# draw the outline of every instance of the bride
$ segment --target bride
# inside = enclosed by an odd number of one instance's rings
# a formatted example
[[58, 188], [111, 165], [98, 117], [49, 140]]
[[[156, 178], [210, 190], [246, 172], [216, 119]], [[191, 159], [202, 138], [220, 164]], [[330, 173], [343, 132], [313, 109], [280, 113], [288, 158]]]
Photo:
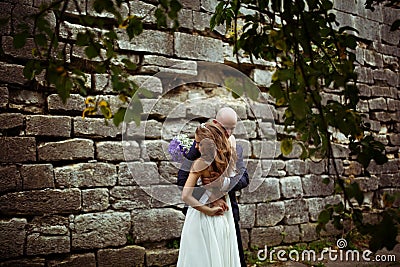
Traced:
[[[233, 140], [228, 140], [222, 129], [217, 124], [202, 124], [196, 129], [195, 136], [196, 147], [201, 154], [201, 157], [194, 161], [188, 178], [182, 192], [182, 200], [189, 205], [182, 231], [180, 247], [177, 267], [233, 267], [240, 266], [240, 261], [235, 228], [229, 195], [223, 194], [218, 190], [208, 188], [212, 193], [209, 200], [210, 204], [203, 204], [193, 197], [193, 192], [198, 181], [203, 177], [210, 177], [211, 172], [215, 172], [219, 173], [221, 177], [230, 176], [235, 170], [236, 154], [234, 150]], [[212, 201], [217, 201], [222, 198], [227, 203], [227, 209], [218, 205], [213, 205]]]

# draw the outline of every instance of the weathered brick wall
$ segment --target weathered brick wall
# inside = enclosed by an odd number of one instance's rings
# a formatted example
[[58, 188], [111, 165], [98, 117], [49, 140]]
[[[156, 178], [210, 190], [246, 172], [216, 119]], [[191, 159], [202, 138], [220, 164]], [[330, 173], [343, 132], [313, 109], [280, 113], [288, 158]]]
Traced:
[[[318, 240], [315, 230], [317, 217], [325, 204], [340, 201], [341, 197], [333, 194], [333, 184], [324, 185], [321, 179], [332, 174], [326, 161], [315, 162], [298, 160], [299, 149], [284, 157], [278, 149], [271, 157], [270, 151], [262, 150], [261, 146], [271, 149], [279, 146], [279, 141], [264, 139], [269, 136], [282, 133], [282, 109], [273, 108], [274, 121], [266, 112], [268, 103], [256, 103], [250, 108], [245, 102], [228, 98], [226, 90], [210, 85], [189, 85], [172, 94], [163, 95], [161, 84], [155, 77], [152, 89], [159, 98], [143, 100], [145, 113], [150, 114], [146, 129], [147, 141], [140, 143], [131, 142], [129, 164], [125, 160], [121, 139], [122, 129], [106, 123], [100, 118], [80, 118], [84, 106], [84, 97], [74, 93], [64, 106], [53, 90], [27, 83], [22, 74], [24, 60], [31, 57], [30, 49], [13, 50], [11, 36], [22, 15], [37, 12], [40, 1], [7, 1], [0, 2], [0, 16], [11, 16], [10, 24], [0, 30], [3, 53], [0, 59], [0, 234], [0, 259], [11, 265], [64, 266], [146, 266], [175, 264], [178, 251], [170, 247], [171, 241], [179, 238], [184, 218], [179, 209], [182, 205], [167, 205], [151, 197], [138, 186], [135, 179], [151, 179], [153, 186], [168, 193], [174, 185], [177, 170], [161, 149], [179, 130], [176, 125], [187, 118], [194, 118], [185, 128], [191, 134], [200, 121], [214, 116], [219, 107], [227, 104], [235, 108], [241, 120], [235, 135], [245, 148], [245, 155], [252, 178], [266, 178], [256, 191], [243, 190], [239, 195], [242, 233], [245, 248], [281, 245]], [[382, 7], [372, 13], [364, 9], [362, 1], [336, 1], [335, 6], [339, 21], [359, 29], [359, 45], [356, 49], [361, 96], [358, 108], [372, 125], [373, 134], [385, 144], [389, 162], [382, 166], [372, 164], [369, 168], [372, 178], [363, 177], [361, 166], [349, 158], [344, 139], [338, 134], [335, 149], [340, 174], [354, 177], [365, 193], [365, 207], [381, 208], [383, 192], [398, 193], [399, 175], [400, 119], [399, 32], [389, 32], [389, 25], [400, 16], [399, 10]], [[215, 0], [186, 0], [180, 13], [181, 27], [176, 33], [151, 29], [156, 20], [152, 15], [146, 18], [147, 25], [143, 34], [131, 41], [123, 33], [118, 44], [121, 53], [130, 55], [132, 60], [139, 64], [139, 73], [133, 78], [140, 82], [172, 65], [197, 60], [223, 63], [235, 66], [236, 59], [222, 37], [223, 29], [210, 34], [208, 27]], [[260, 60], [251, 65], [248, 58], [241, 58], [253, 80], [261, 87], [269, 86], [274, 64]], [[115, 108], [119, 99], [106, 84], [107, 77], [100, 74], [88, 74], [88, 83], [99, 97], [107, 98]], [[139, 15], [154, 11], [154, 1], [132, 1], [132, 10]], [[82, 51], [69, 42], [70, 60], [81, 60]], [[80, 26], [66, 22], [61, 33], [66, 38]], [[85, 13], [97, 15], [89, 8], [92, 1], [78, 1]], [[340, 99], [338, 92], [325, 92], [325, 99]], [[146, 147], [150, 161], [143, 162]], [[156, 108], [150, 108], [154, 100], [159, 102]], [[261, 129], [256, 129], [256, 115]], [[329, 234], [336, 233], [331, 227]]]

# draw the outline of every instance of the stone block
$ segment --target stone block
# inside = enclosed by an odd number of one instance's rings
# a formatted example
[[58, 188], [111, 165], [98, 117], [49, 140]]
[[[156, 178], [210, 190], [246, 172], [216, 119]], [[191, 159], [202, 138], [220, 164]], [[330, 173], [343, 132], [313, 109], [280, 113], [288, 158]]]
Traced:
[[27, 244], [26, 255], [39, 255], [43, 254], [45, 255], [59, 253], [70, 253], [70, 236], [42, 236], [39, 234], [35, 233], [27, 236]]
[[390, 134], [388, 135], [390, 144], [394, 146], [400, 146], [400, 134]]
[[370, 111], [371, 110], [387, 110], [388, 107], [387, 106], [386, 100], [382, 97], [378, 97], [380, 98], [370, 99], [368, 102]]
[[290, 198], [297, 198], [302, 196], [303, 195], [303, 191], [301, 179], [299, 176], [291, 176], [289, 177], [284, 177], [279, 180], [280, 182], [280, 187], [282, 194], [283, 197], [287, 199]]
[[94, 159], [94, 141], [86, 139], [75, 138], [73, 139], [69, 139], [64, 141], [43, 143], [38, 146], [38, 156], [40, 161], [54, 161], [73, 160], [77, 160]]
[[378, 176], [385, 173], [398, 173], [400, 168], [400, 160], [398, 159], [392, 159], [382, 165], [378, 165], [373, 159], [370, 163], [370, 164], [367, 169], [371, 174], [375, 174]]
[[361, 191], [364, 192], [368, 192], [377, 190], [379, 187], [379, 179], [377, 176], [373, 175], [369, 176], [371, 177], [357, 177], [354, 179], [359, 185]]
[[75, 254], [65, 257], [61, 259], [56, 259], [48, 260], [47, 262], [47, 266], [50, 267], [83, 267], [81, 266], [90, 267], [96, 267], [96, 261], [95, 254], [93, 253], [87, 253], [83, 254]]
[[18, 192], [5, 194], [0, 197], [0, 207], [3, 214], [16, 215], [30, 215], [53, 214], [55, 213], [60, 214], [67, 214], [79, 212], [81, 209], [81, 192], [77, 189], [67, 189], [65, 190], [53, 189], [41, 190]]
[[223, 45], [222, 41], [214, 38], [200, 36], [196, 36], [184, 33], [176, 32], [178, 33], [174, 33], [174, 53], [177, 57], [209, 61], [210, 62], [218, 62], [223, 63]]
[[143, 159], [158, 160], [170, 160], [171, 156], [169, 155], [168, 150], [169, 143], [163, 140], [145, 140], [141, 146], [142, 150], [141, 153]]
[[291, 200], [286, 200], [284, 201], [285, 207], [285, 216], [284, 220], [285, 224], [290, 225], [303, 223], [308, 222], [309, 218], [308, 213], [308, 206], [306, 200], [302, 199], [293, 199]]
[[356, 66], [354, 71], [357, 73], [357, 81], [363, 83], [365, 83], [369, 85], [374, 84], [373, 74], [372, 69], [365, 67], [360, 66]]
[[237, 125], [234, 131], [234, 135], [245, 139], [248, 140], [251, 138], [256, 138], [257, 133], [256, 130], [256, 124], [254, 121], [246, 120], [242, 120], [238, 121]]
[[135, 123], [133, 122], [128, 124], [126, 128], [126, 133], [127, 139], [132, 140], [138, 140], [147, 139], [160, 138], [163, 133], [162, 129], [163, 125], [165, 127], [162, 123], [155, 120], [149, 119], [151, 120], [141, 121], [141, 122], [139, 126]]
[[391, 98], [387, 99], [388, 110], [391, 111], [395, 111], [400, 110], [400, 101], [391, 99], [389, 99]]
[[156, 116], [162, 118], [160, 119], [166, 118], [170, 119], [181, 118], [186, 118], [186, 106], [181, 102], [170, 99], [162, 98], [156, 99], [145, 99], [141, 100], [143, 107], [143, 113], [149, 116]]
[[145, 266], [145, 256], [146, 252], [144, 247], [134, 245], [130, 245], [122, 248], [111, 249], [113, 248], [105, 249], [100, 249], [97, 254], [98, 267], [119, 266], [119, 267], [130, 266]]
[[182, 120], [165, 120], [162, 126], [162, 138], [165, 139], [171, 139], [175, 137], [179, 134], [187, 134], [189, 138], [193, 138], [194, 140], [194, 135], [196, 128], [201, 124], [197, 121], [193, 121], [185, 120], [180, 119]]
[[247, 187], [241, 191], [240, 202], [241, 203], [256, 203], [270, 201], [279, 199], [280, 197], [279, 179], [273, 178], [262, 178], [262, 182], [259, 187], [258, 187], [253, 191], [250, 192], [250, 187], [252, 186]]
[[84, 214], [75, 216], [71, 224], [72, 238], [72, 249], [76, 250], [83, 249], [87, 249], [104, 248], [110, 246], [121, 246], [126, 244], [130, 227], [131, 215], [127, 212], [117, 212], [94, 213]]
[[32, 54], [32, 49], [36, 48], [35, 47], [34, 43], [32, 38], [27, 38], [24, 46], [23, 49], [18, 49], [14, 48], [13, 41], [13, 37], [9, 36], [3, 36], [2, 39], [2, 47], [4, 52], [7, 56], [16, 57], [14, 58], [32, 59], [34, 58]]
[[23, 75], [23, 66], [18, 65], [14, 64], [3, 63], [1, 64], [0, 65], [0, 81], [5, 83], [21, 85], [25, 84], [27, 81]]
[[389, 187], [394, 186], [400, 182], [400, 173], [396, 173], [394, 174], [381, 174], [379, 178], [379, 186], [382, 187]]
[[0, 130], [18, 129], [19, 130], [23, 127], [24, 117], [24, 115], [19, 113], [3, 113], [1, 114], [0, 115]]
[[348, 166], [345, 167], [345, 172], [343, 173], [347, 176], [354, 175], [352, 176], [357, 176], [361, 174], [363, 170], [363, 168], [361, 164], [355, 161], [351, 161]]
[[66, 137], [70, 137], [71, 133], [71, 118], [66, 116], [58, 116], [36, 115], [30, 115], [26, 117], [26, 135], [39, 136], [43, 136]]
[[181, 204], [183, 203], [181, 195], [182, 195], [181, 189], [174, 183], [173, 184], [163, 185], [152, 185], [149, 187], [141, 187], [147, 194], [151, 196], [151, 207], [154, 208], [168, 207], [172, 205], [176, 205]]
[[82, 210], [85, 212], [101, 211], [106, 210], [109, 206], [109, 192], [107, 188], [97, 188], [93, 189], [90, 189], [82, 190]]
[[244, 250], [248, 250], [249, 249], [249, 245], [250, 239], [249, 231], [245, 229], [241, 229], [240, 234], [241, 234], [242, 244]]
[[209, 99], [195, 99], [190, 102], [191, 103], [186, 103], [186, 112], [187, 116], [186, 118], [196, 119], [203, 118], [209, 119], [211, 118], [215, 118], [216, 114], [217, 104]]
[[24, 255], [24, 247], [26, 231], [27, 220], [24, 218], [13, 218], [8, 220], [4, 219], [0, 220], [0, 234], [2, 238], [0, 240], [0, 248], [1, 246], [0, 255], [0, 259], [5, 260], [3, 259], [11, 258], [20, 257]]
[[152, 242], [159, 242], [165, 240], [169, 240], [179, 238], [181, 233], [184, 219], [184, 215], [181, 212], [171, 208], [161, 208], [163, 209], [141, 210], [136, 210], [132, 212], [132, 216], [133, 236], [136, 237], [135, 243]]
[[54, 188], [54, 181], [53, 166], [50, 164], [32, 164], [30, 165], [23, 165], [20, 169], [21, 176], [23, 183], [23, 190], [29, 190], [49, 188]]
[[263, 176], [266, 177], [282, 177], [286, 175], [285, 166], [285, 161], [281, 160], [262, 160], [262, 164]]
[[[373, 97], [382, 97], [387, 99], [388, 98], [392, 98], [396, 99], [397, 97], [397, 90], [394, 88], [383, 86], [371, 86], [370, 89], [372, 98]], [[384, 79], [385, 74], [381, 72], [382, 77], [380, 78]], [[374, 74], [378, 75], [378, 71]]]
[[387, 25], [384, 24], [380, 25], [380, 31], [382, 38], [382, 40], [389, 44], [395, 46], [399, 44], [400, 39], [399, 35], [397, 31], [391, 31], [391, 25]]
[[347, 145], [335, 144], [333, 144], [332, 147], [332, 151], [334, 158], [338, 159], [341, 158], [348, 158], [349, 154], [350, 154], [350, 150]]
[[15, 165], [7, 165], [3, 166], [0, 166], [0, 192], [2, 193], [12, 191], [17, 191], [22, 190], [22, 180], [19, 171]]
[[47, 97], [47, 104], [48, 108], [51, 113], [56, 112], [73, 112], [73, 114], [81, 114], [82, 112], [85, 108], [85, 98], [82, 96], [78, 94], [71, 94], [69, 98], [67, 100], [65, 104], [62, 101], [60, 97], [56, 94], [52, 94]]
[[54, 169], [55, 180], [58, 187], [63, 187], [67, 188], [74, 187], [105, 187], [112, 186], [116, 185], [117, 181], [117, 173], [116, 166], [112, 164], [97, 162], [99, 163], [81, 163], [59, 167]]
[[315, 223], [308, 223], [306, 224], [302, 224], [300, 225], [301, 235], [301, 241], [306, 242], [308, 242], [313, 241], [318, 239], [318, 236], [316, 230], [317, 224]]
[[134, 39], [129, 40], [128, 35], [121, 31], [117, 33], [118, 37], [118, 45], [120, 49], [125, 50], [141, 52], [145, 52], [161, 54], [165, 55], [172, 56], [173, 52], [173, 36], [169, 33], [153, 30], [145, 30], [139, 36], [132, 38]]
[[153, 97], [156, 95], [162, 94], [163, 92], [163, 87], [162, 82], [160, 78], [154, 76], [142, 75], [136, 75], [130, 77], [138, 86], [139, 88], [146, 89], [152, 93], [153, 93]]
[[217, 7], [218, 1], [216, 0], [201, 0], [201, 9], [207, 12], [209, 12], [214, 13], [215, 11], [216, 5]]
[[307, 167], [306, 167], [308, 171], [312, 174], [321, 174], [325, 172], [326, 170], [326, 160], [318, 159], [320, 160], [314, 161], [310, 159], [307, 159], [306, 162]]
[[151, 205], [151, 198], [142, 188], [135, 186], [115, 186], [110, 191], [110, 201], [113, 208], [117, 210], [131, 210], [145, 208], [149, 208]]
[[158, 167], [160, 175], [162, 179], [163, 180], [173, 184], [176, 184], [177, 180], [177, 176], [180, 166], [181, 168], [180, 164], [177, 164], [173, 162], [167, 161], [160, 161]]
[[195, 30], [201, 31], [205, 31], [205, 30], [210, 28], [210, 22], [212, 15], [210, 14], [205, 13], [201, 12], [193, 11], [193, 15], [192, 13], [193, 19], [193, 26]]
[[263, 70], [259, 69], [253, 69], [250, 74], [250, 78], [252, 78], [255, 83], [259, 86], [265, 87], [269, 87], [272, 83], [272, 77], [274, 73], [274, 71]]
[[[123, 150], [122, 148], [123, 154], [123, 158], [124, 156], [125, 161], [135, 161], [140, 159], [141, 157], [141, 149], [139, 145], [136, 141], [130, 140], [129, 139], [133, 139], [132, 138], [128, 138], [128, 139], [129, 141], [124, 141], [122, 142]], [[110, 147], [109, 144], [104, 144], [104, 146], [99, 150], [97, 151], [101, 151], [102, 159], [104, 159], [115, 153], [117, 151], [114, 151], [114, 153], [110, 152], [109, 151], [109, 156], [106, 156], [103, 154], [108, 150], [104, 150]], [[119, 154], [115, 155], [115, 158], [120, 158], [121, 156], [122, 155]]]
[[[397, 87], [399, 86], [399, 78], [398, 73], [388, 69], [376, 69], [378, 70], [373, 70], [373, 76], [374, 80], [378, 80], [386, 82], [388, 86]], [[393, 87], [392, 91], [394, 89]]]
[[241, 139], [236, 139], [236, 142], [237, 146], [241, 146], [242, 150], [243, 149], [242, 153], [243, 159], [247, 159], [251, 157], [252, 153], [251, 152], [251, 145], [250, 141]]
[[382, 54], [380, 54], [372, 50], [364, 50], [364, 60], [367, 64], [375, 67], [382, 68], [383, 66], [383, 58]]
[[358, 112], [367, 113], [368, 113], [369, 109], [368, 100], [364, 100], [360, 99], [362, 100], [358, 101], [356, 108]]
[[276, 158], [280, 156], [281, 154], [280, 147], [280, 143], [275, 141], [269, 141], [251, 140], [253, 155], [255, 158], [270, 159]]
[[[12, 14], [13, 5], [10, 3], [1, 2], [0, 5], [0, 17], [5, 18], [10, 16], [10, 14]], [[0, 27], [0, 35], [9, 35], [11, 30], [11, 23], [10, 20], [7, 24]]]
[[239, 207], [239, 212], [241, 216], [240, 225], [240, 227], [241, 229], [246, 228], [253, 228], [255, 224], [256, 214], [256, 205], [252, 204], [240, 204]]
[[[97, 142], [96, 145], [96, 157], [98, 160], [105, 161], [124, 161], [124, 158], [123, 143], [119, 141], [106, 141], [102, 142]], [[140, 148], [135, 151], [140, 154]]]
[[44, 267], [46, 266], [46, 262], [45, 258], [41, 258], [37, 257], [33, 258], [28, 257], [30, 258], [19, 258], [6, 261], [2, 262], [2, 265], [5, 266], [29, 266], [40, 267]]
[[104, 119], [100, 118], [87, 118], [83, 119], [80, 117], [76, 117], [73, 119], [74, 131], [74, 136], [82, 136], [103, 137], [101, 138], [108, 137], [115, 137], [121, 134], [121, 126], [117, 127], [112, 123], [105, 124]]
[[[307, 175], [303, 177], [302, 176], [302, 180], [304, 195], [307, 196], [326, 196], [331, 195], [334, 191], [334, 186], [333, 179], [331, 178], [327, 175], [316, 175], [310, 174], [312, 175]], [[327, 184], [323, 182], [325, 181], [329, 181]], [[325, 179], [329, 179], [330, 180], [325, 180]]]
[[[1, 86], [0, 87], [0, 108], [6, 108], [8, 104], [9, 98], [9, 92], [7, 87]], [[0, 31], [1, 33], [1, 28]], [[1, 6], [1, 2], [0, 4]]]
[[247, 105], [247, 113], [249, 118], [260, 120], [264, 121], [273, 122], [278, 119], [277, 112], [275, 108], [271, 105], [267, 103], [266, 103], [255, 102], [250, 105]]
[[310, 221], [315, 222], [317, 223], [320, 212], [324, 210], [326, 205], [328, 204], [324, 198], [307, 198], [306, 201], [309, 208]]
[[157, 164], [154, 162], [129, 162], [125, 163], [121, 163], [119, 169], [119, 175], [118, 184], [123, 186], [128, 185], [145, 185], [158, 184], [160, 180], [160, 175], [158, 171]]
[[172, 265], [176, 263], [178, 259], [179, 251], [179, 249], [152, 249], [146, 251], [146, 260], [147, 266], [161, 266]]
[[8, 107], [14, 109], [18, 109], [19, 111], [23, 111], [27, 113], [44, 113], [45, 99], [43, 92], [38, 91], [22, 90], [14, 89], [9, 91], [9, 102]]
[[0, 152], [0, 162], [9, 163], [36, 161], [36, 142], [35, 138], [31, 137], [0, 137], [0, 147], [2, 148]]
[[253, 228], [251, 232], [250, 238], [251, 242], [251, 246], [257, 246], [261, 248], [265, 247], [266, 246], [276, 246], [282, 243], [283, 239], [283, 235], [282, 234], [284, 229], [282, 225], [278, 225], [280, 226], [266, 227], [262, 227]]
[[283, 219], [285, 215], [285, 207], [284, 202], [280, 201], [276, 202], [263, 203], [257, 204], [256, 221], [256, 226], [274, 226], [283, 220]]
[[277, 135], [276, 131], [275, 126], [272, 122], [259, 122], [258, 135], [260, 138], [270, 140], [276, 140], [276, 135]]
[[288, 226], [284, 226], [283, 233], [283, 243], [287, 243], [287, 244], [299, 242], [300, 240], [300, 230], [298, 225], [292, 225]]
[[297, 159], [294, 159], [286, 161], [286, 170], [289, 176], [290, 175], [305, 175], [307, 172], [307, 166], [305, 161]]

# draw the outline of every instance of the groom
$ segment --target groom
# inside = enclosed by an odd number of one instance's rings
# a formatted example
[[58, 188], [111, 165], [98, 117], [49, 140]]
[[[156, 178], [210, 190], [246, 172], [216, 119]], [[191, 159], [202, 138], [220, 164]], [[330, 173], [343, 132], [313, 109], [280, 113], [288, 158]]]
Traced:
[[[246, 267], [239, 225], [239, 209], [236, 197], [235, 192], [240, 190], [248, 186], [249, 180], [248, 174], [243, 159], [243, 148], [238, 144], [236, 145], [237, 159], [236, 165], [237, 173], [234, 178], [226, 178], [221, 182], [222, 186], [222, 190], [228, 191], [231, 202], [232, 210], [235, 224], [238, 247], [242, 267]], [[213, 123], [218, 124], [223, 127], [228, 138], [232, 135], [237, 123], [237, 114], [232, 108], [224, 107], [218, 111], [215, 119], [213, 119]], [[181, 168], [178, 173], [177, 185], [183, 188], [189, 175], [191, 165], [194, 160], [200, 157], [200, 152], [195, 147], [195, 141], [186, 157], [187, 159], [183, 163]], [[218, 205], [226, 209], [226, 204], [221, 200], [217, 200], [219, 201]], [[207, 179], [202, 179], [210, 183], [217, 178], [211, 177]], [[206, 195], [194, 196], [199, 199], [203, 199]], [[185, 214], [186, 210], [184, 210]]]

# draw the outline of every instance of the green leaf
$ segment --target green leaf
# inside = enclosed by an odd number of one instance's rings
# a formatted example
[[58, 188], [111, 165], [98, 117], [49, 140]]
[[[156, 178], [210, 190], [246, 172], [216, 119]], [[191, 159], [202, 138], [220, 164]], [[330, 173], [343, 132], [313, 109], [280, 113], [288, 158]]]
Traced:
[[120, 107], [117, 112], [113, 115], [113, 121], [114, 125], [118, 127], [120, 124], [120, 123], [124, 121], [125, 111], [126, 113], [126, 108]]
[[399, 19], [394, 22], [393, 23], [391, 26], [390, 31], [395, 31], [400, 29], [400, 19]]
[[99, 52], [94, 45], [91, 45], [85, 48], [85, 52], [86, 56], [90, 59], [97, 57], [99, 54]]
[[291, 153], [293, 148], [293, 141], [290, 139], [285, 139], [281, 141], [281, 150], [284, 155], [287, 155]]
[[289, 103], [290, 103], [290, 107], [293, 111], [293, 114], [299, 119], [304, 119], [306, 115], [306, 109], [307, 105], [304, 99], [305, 97], [305, 96], [299, 93], [295, 93], [291, 95]]
[[142, 33], [143, 31], [143, 25], [141, 20], [135, 16], [129, 20], [129, 24], [126, 30], [130, 40], [134, 37]]
[[13, 42], [14, 48], [19, 49], [25, 46], [27, 38], [28, 38], [28, 31], [22, 31], [14, 36]]
[[77, 39], [76, 44], [79, 46], [86, 46], [90, 44], [91, 38], [89, 37], [91, 37], [89, 33], [87, 32], [84, 33], [80, 32], [77, 35]]
[[331, 218], [331, 212], [328, 210], [325, 210], [321, 211], [321, 212], [318, 217], [318, 223], [323, 224], [327, 224]]
[[126, 113], [125, 114], [124, 121], [128, 123], [132, 121], [136, 121], [135, 122], [138, 127], [140, 124], [141, 119], [141, 115], [143, 112], [143, 107], [141, 102], [137, 96], [135, 96], [132, 100]]

